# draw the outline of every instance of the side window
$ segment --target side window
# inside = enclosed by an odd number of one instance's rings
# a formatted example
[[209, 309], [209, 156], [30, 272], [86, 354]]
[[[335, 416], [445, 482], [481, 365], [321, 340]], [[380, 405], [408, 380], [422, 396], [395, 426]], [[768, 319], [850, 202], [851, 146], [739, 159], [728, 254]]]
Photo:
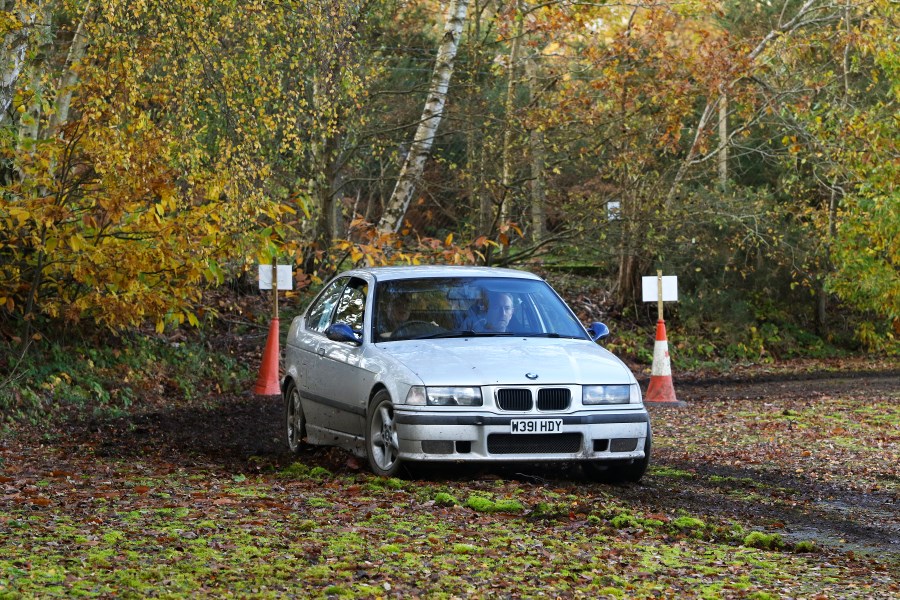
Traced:
[[358, 332], [362, 331], [364, 318], [367, 287], [366, 282], [360, 279], [353, 278], [344, 289], [337, 304], [334, 322], [346, 323], [354, 330]]
[[331, 317], [344, 286], [347, 282], [347, 278], [341, 278], [331, 283], [321, 294], [307, 312], [306, 323], [307, 328], [314, 331], [323, 332], [331, 322]]

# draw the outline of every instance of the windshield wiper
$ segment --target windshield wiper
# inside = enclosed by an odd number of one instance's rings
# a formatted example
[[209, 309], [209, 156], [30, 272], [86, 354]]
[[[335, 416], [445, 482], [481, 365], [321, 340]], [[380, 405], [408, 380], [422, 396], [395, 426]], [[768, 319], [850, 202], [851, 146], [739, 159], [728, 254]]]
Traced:
[[583, 337], [571, 335], [564, 335], [554, 332], [550, 332], [546, 333], [532, 333], [522, 334], [526, 337], [532, 337], [553, 338], [580, 339], [584, 339]]
[[473, 330], [450, 330], [415, 338], [418, 339], [431, 339], [446, 338], [469, 337], [484, 337], [507, 336], [513, 336], [517, 334], [509, 332], [477, 332]]

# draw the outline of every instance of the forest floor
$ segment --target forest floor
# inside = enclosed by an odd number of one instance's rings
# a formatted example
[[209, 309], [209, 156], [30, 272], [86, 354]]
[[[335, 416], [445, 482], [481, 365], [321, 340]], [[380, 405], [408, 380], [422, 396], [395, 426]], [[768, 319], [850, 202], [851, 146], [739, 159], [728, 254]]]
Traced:
[[[79, 419], [62, 416], [49, 427], [16, 426], [0, 442], [0, 598], [86, 595], [103, 597], [204, 595], [358, 597], [525, 597], [548, 594], [563, 597], [633, 597], [682, 596], [778, 598], [900, 597], [900, 363], [862, 359], [744, 367], [728, 374], [693, 373], [674, 376], [680, 406], [651, 405], [655, 444], [650, 470], [639, 484], [615, 486], [596, 484], [574, 467], [433, 468], [409, 481], [375, 479], [359, 460], [338, 449], [311, 448], [290, 456], [282, 445], [282, 402], [252, 395], [199, 395], [193, 400], [165, 397], [114, 417]], [[473, 496], [513, 504], [478, 505]], [[648, 373], [635, 368], [645, 388]]]

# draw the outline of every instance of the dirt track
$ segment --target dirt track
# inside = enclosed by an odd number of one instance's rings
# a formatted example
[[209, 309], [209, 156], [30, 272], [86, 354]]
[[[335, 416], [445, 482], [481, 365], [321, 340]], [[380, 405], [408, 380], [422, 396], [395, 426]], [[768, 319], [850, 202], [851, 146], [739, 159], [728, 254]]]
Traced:
[[[648, 513], [707, 515], [711, 519], [740, 522], [748, 530], [777, 531], [790, 540], [813, 540], [824, 548], [839, 552], [876, 552], [900, 557], [900, 436], [895, 426], [900, 412], [900, 371], [766, 375], [749, 378], [722, 378], [684, 377], [677, 383], [677, 394], [687, 407], [652, 406], [655, 440], [651, 471], [640, 484], [614, 488], [614, 492]], [[196, 465], [240, 472], [288, 465], [294, 458], [286, 454], [280, 439], [282, 409], [279, 399], [247, 395], [221, 398], [203, 408], [185, 406], [144, 413], [112, 421], [92, 421], [74, 429], [70, 444], [89, 438], [99, 441], [94, 453], [99, 457], [146, 458], [153, 456], [187, 468]], [[859, 439], [860, 453], [829, 443], [831, 432], [798, 426], [803, 414], [848, 413], [856, 406], [880, 405], [894, 416], [879, 439]], [[542, 485], [559, 478], [587, 483], [577, 471], [530, 469], [527, 473], [520, 467], [503, 470], [444, 469], [431, 472], [427, 477], [461, 479], [491, 477], [520, 478], [523, 486]], [[338, 473], [361, 469], [358, 461], [340, 450], [321, 448], [304, 451], [303, 460]], [[875, 456], [884, 461], [859, 465]]]
[[[728, 440], [721, 441], [719, 449], [692, 457], [676, 444], [659, 443], [654, 463], [696, 473], [694, 478], [680, 479], [677, 486], [650, 476], [639, 489], [628, 491], [633, 494], [656, 493], [659, 503], [691, 511], [707, 511], [720, 516], [781, 531], [788, 539], [807, 539], [839, 550], [900, 554], [900, 467], [895, 459], [900, 455], [900, 436], [896, 418], [900, 409], [900, 372], [894, 370], [881, 372], [859, 371], [801, 373], [761, 375], [752, 378], [702, 379], [685, 378], [678, 385], [679, 400], [687, 401], [687, 408], [654, 407], [655, 425], [660, 434], [676, 439], [688, 436], [694, 422], [708, 425], [710, 420], [726, 421], [743, 412], [766, 412], [786, 422], [786, 426], [758, 436], [760, 456], [741, 456], [747, 452], [728, 448]], [[810, 433], [791, 423], [794, 415], [809, 412], [854, 414], [837, 399], [848, 399], [859, 406], [882, 406], [894, 415], [880, 432], [870, 430], [857, 441], [860, 452], [828, 441], [829, 434], [849, 435], [838, 426]], [[823, 442], [816, 451], [791, 452], [791, 437], [812, 436]], [[856, 456], [867, 462], [865, 449], [882, 456], [884, 462], [857, 464]], [[740, 427], [753, 427], [754, 417], [738, 421]]]

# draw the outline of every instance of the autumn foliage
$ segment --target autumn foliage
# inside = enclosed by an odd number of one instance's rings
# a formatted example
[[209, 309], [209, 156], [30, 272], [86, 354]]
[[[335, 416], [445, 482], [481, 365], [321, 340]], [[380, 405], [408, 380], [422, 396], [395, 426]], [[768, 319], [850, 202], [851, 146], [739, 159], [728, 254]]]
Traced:
[[439, 2], [403, 2], [136, 2], [68, 0], [50, 5], [29, 0], [9, 0], [0, 6], [4, 61], [0, 68], [0, 315], [7, 325], [85, 321], [115, 330], [141, 325], [196, 324], [215, 311], [204, 300], [204, 290], [244, 277], [260, 261], [292, 262], [311, 282], [352, 264], [448, 262], [590, 267], [607, 283], [619, 310], [636, 305], [640, 276], [659, 268], [681, 275], [685, 294], [697, 301], [691, 314], [733, 320], [728, 308], [746, 305], [741, 324], [753, 326], [802, 305], [800, 323], [823, 333], [836, 310], [853, 307], [856, 341], [867, 348], [891, 348], [900, 319], [897, 232], [897, 15], [890, 0], [771, 4], [696, 0], [645, 5], [495, 2], [468, 11], [440, 126], [421, 178], [395, 235], [376, 232], [417, 125], [443, 24]]

